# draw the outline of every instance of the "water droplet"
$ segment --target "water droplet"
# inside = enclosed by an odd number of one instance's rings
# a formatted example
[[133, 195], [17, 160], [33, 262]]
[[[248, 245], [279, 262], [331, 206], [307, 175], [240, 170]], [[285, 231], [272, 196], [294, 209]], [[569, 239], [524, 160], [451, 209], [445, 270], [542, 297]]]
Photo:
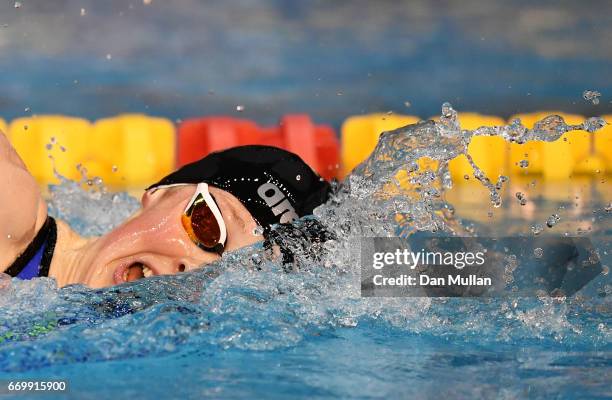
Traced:
[[404, 104], [404, 106], [408, 108], [411, 107], [411, 102], [409, 101], [405, 101]]
[[295, 179], [298, 181], [302, 180], [301, 179], [301, 175], [297, 175]]
[[12, 235], [11, 234], [7, 234], [7, 239], [11, 239], [12, 237]]
[[115, 165], [113, 165], [111, 169], [112, 169], [112, 173], [113, 171], [114, 173], [118, 171], [118, 167]]
[[149, 5], [152, 4], [152, 0], [143, 0], [143, 4], [145, 5]]
[[470, 179], [469, 175], [466, 174], [462, 177], [466, 180], [469, 180]]
[[49, 144], [45, 144], [47, 145], [45, 146], [47, 150], [51, 150], [53, 146], [52, 145], [51, 143], [47, 143]]
[[601, 93], [595, 90], [585, 90], [582, 95], [584, 99], [584, 100], [593, 102], [592, 103], [592, 104], [597, 105], [599, 104], [599, 98], [601, 95]]
[[111, 60], [112, 58], [112, 56], [109, 52], [107, 55], [106, 53], [106, 58], [107, 60]]
[[19, 1], [15, 1], [14, 4], [14, 8], [17, 9], [21, 8], [22, 7], [22, 3]]
[[551, 228], [556, 225], [559, 220], [560, 220], [560, 216], [557, 214], [553, 214], [547, 219], [546, 224], [549, 228]]
[[81, 8], [80, 12], [80, 16], [84, 16], [86, 15], [86, 11], [85, 8]]
[[529, 161], [527, 160], [520, 160], [518, 164], [520, 168], [527, 168], [529, 165]]
[[604, 208], [605, 212], [609, 213], [612, 212], [612, 202], [611, 202]]
[[583, 129], [590, 133], [593, 133], [597, 131], [607, 125], [607, 123], [604, 118], [598, 117], [591, 117], [584, 121], [582, 125]]
[[537, 223], [535, 225], [531, 227], [531, 230], [533, 234], [537, 236], [538, 235], [544, 230], [544, 226], [542, 225], [543, 224]]
[[24, 110], [26, 112], [30, 112], [30, 107], [25, 107]]
[[533, 250], [533, 253], [536, 258], [542, 258], [543, 254], [543, 249], [538, 247]]
[[262, 263], [262, 259], [260, 255], [258, 253], [254, 253], [251, 257], [251, 261], [252, 261], [254, 265], [258, 266]]
[[236, 107], [236, 111], [240, 112], [244, 111], [245, 107], [244, 105], [237, 105]]

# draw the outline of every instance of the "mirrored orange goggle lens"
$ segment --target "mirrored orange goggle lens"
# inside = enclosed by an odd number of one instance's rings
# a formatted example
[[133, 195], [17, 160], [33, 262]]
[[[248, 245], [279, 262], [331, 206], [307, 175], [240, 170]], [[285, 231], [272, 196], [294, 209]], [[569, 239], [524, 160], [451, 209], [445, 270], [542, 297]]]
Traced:
[[182, 221], [184, 226], [191, 238], [197, 241], [207, 248], [213, 248], [218, 245], [221, 235], [219, 225], [212, 211], [204, 201], [200, 201], [193, 206], [190, 215], [183, 215]]

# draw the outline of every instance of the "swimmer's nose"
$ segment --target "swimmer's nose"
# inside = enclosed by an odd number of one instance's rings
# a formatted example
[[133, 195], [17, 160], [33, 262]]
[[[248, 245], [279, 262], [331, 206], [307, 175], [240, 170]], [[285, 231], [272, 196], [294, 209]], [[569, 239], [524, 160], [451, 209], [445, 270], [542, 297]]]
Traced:
[[174, 262], [170, 261], [166, 262], [158, 259], [153, 262], [139, 261], [134, 262], [124, 269], [120, 269], [117, 273], [119, 277], [119, 282], [129, 282], [157, 275], [169, 275], [184, 272], [187, 268], [185, 262], [181, 261]]
[[185, 262], [182, 260], [165, 259], [167, 260], [159, 260], [155, 264], [152, 269], [156, 275], [172, 275], [181, 272], [185, 271], [186, 267], [185, 266]]

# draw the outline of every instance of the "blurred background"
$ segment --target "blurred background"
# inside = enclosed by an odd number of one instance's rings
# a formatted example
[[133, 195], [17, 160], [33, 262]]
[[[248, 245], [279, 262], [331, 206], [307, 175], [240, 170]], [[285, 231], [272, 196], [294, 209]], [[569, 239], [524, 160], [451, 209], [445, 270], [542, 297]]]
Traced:
[[[237, 1], [155, 0], [3, 0], [0, 5], [0, 116], [8, 120], [21, 116], [56, 113], [94, 119], [130, 112], [161, 116], [176, 121], [191, 117], [219, 114], [233, 115], [267, 124], [274, 123], [286, 112], [306, 112], [317, 122], [324, 122], [338, 128], [347, 115], [389, 111], [426, 117], [438, 114], [442, 102], [450, 101], [456, 109], [506, 117], [518, 113], [551, 109], [591, 116], [612, 113], [612, 1], [478, 1], [474, 0], [452, 1], [316, 1], [248, 0]], [[603, 93], [597, 106], [581, 97], [585, 89]]]

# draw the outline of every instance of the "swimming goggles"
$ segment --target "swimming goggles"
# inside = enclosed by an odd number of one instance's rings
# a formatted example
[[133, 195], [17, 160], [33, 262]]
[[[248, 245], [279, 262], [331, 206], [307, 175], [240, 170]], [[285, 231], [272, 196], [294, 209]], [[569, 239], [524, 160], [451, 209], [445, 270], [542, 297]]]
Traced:
[[[214, 252], [220, 255], [223, 253], [227, 238], [227, 231], [226, 226], [219, 208], [216, 202], [209, 191], [207, 182], [197, 184], [196, 191], [187, 205], [181, 217], [181, 221], [184, 228], [189, 237], [197, 246], [206, 251]], [[149, 189], [150, 193], [154, 193], [158, 189], [190, 185], [185, 183], [172, 184], [159, 186]]]
[[221, 255], [225, 247], [227, 236], [227, 229], [221, 213], [217, 204], [208, 189], [208, 184], [204, 183], [199, 183], [193, 196], [187, 205], [181, 219], [183, 226], [191, 240], [199, 247], [206, 251], [211, 251]]

